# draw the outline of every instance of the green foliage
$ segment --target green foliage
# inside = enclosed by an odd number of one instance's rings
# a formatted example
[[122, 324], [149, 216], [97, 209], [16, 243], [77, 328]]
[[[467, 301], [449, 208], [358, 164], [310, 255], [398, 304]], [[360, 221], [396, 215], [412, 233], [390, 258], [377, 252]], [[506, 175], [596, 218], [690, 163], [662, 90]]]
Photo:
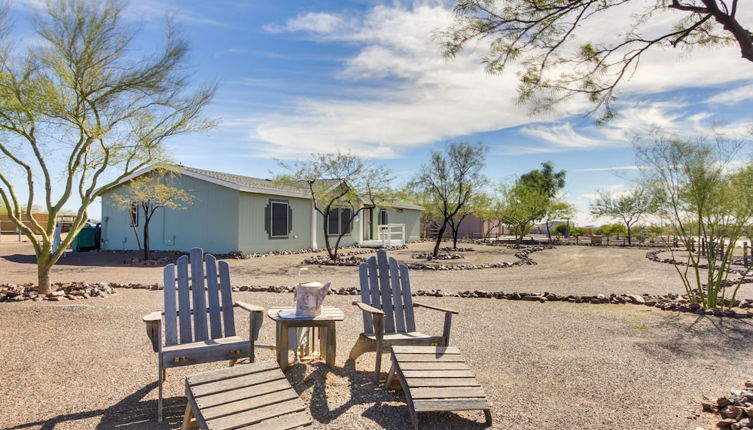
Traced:
[[728, 272], [735, 246], [724, 246], [724, 253], [712, 252], [702, 255], [699, 243], [702, 239], [707, 243], [737, 243], [750, 228], [753, 221], [753, 169], [750, 159], [740, 159], [744, 143], [727, 141], [718, 137], [712, 144], [700, 139], [692, 142], [672, 137], [658, 136], [650, 143], [639, 142], [636, 146], [639, 164], [646, 166], [643, 173], [644, 188], [652, 193], [658, 205], [658, 210], [683, 245], [686, 266], [675, 266], [690, 299], [708, 308], [723, 307], [734, 301], [744, 275], [728, 280]]
[[[130, 211], [134, 208], [139, 208], [143, 216], [142, 234], [144, 255], [144, 260], [149, 260], [150, 247], [149, 236], [149, 227], [151, 219], [158, 209], [183, 210], [193, 203], [193, 196], [183, 189], [176, 178], [169, 170], [157, 169], [149, 173], [132, 179], [119, 190], [112, 195], [116, 207], [123, 211]], [[132, 225], [137, 243], [141, 249], [141, 242], [136, 227]]]
[[600, 234], [607, 236], [618, 236], [626, 234], [627, 231], [625, 226], [620, 223], [614, 223], [612, 224], [605, 224], [600, 226], [599, 229]]
[[610, 193], [606, 192], [600, 192], [598, 197], [591, 205], [590, 211], [593, 216], [619, 219], [623, 222], [628, 240], [628, 244], [632, 244], [632, 227], [639, 221], [641, 217], [656, 210], [656, 204], [651, 194], [647, 193], [642, 189], [636, 188], [621, 196], [614, 196]]
[[410, 186], [416, 193], [424, 196], [425, 208], [433, 213], [437, 213], [440, 226], [433, 253], [438, 255], [442, 238], [452, 218], [456, 216], [471, 199], [476, 192], [483, 188], [487, 181], [481, 171], [485, 164], [484, 158], [488, 150], [482, 143], [472, 144], [465, 142], [456, 142], [449, 145], [445, 152], [433, 152], [430, 163], [422, 165], [417, 175], [411, 182]]
[[[164, 141], [171, 136], [209, 128], [212, 123], [203, 119], [201, 113], [214, 94], [214, 87], [197, 86], [190, 80], [185, 63], [188, 46], [168, 23], [166, 44], [159, 52], [141, 57], [135, 55], [133, 49], [133, 32], [122, 19], [124, 5], [120, 1], [53, 0], [47, 3], [46, 12], [34, 15], [32, 27], [40, 43], [35, 43], [26, 51], [18, 49], [4, 33], [0, 36], [0, 128], [5, 136], [0, 142], [0, 161], [4, 161], [0, 176], [0, 196], [13, 221], [32, 243], [37, 259], [40, 294], [48, 293], [50, 286], [50, 270], [87, 220], [87, 208], [95, 199], [116, 186], [120, 180], [149, 165], [164, 160]], [[74, 194], [79, 202], [70, 233], [62, 241], [56, 252], [52, 252], [55, 219]], [[49, 217], [43, 226], [32, 219], [33, 203], [40, 200]], [[22, 201], [17, 190], [22, 187], [28, 198]], [[29, 217], [28, 226], [21, 222], [21, 216]], [[11, 177], [21, 177], [21, 181], [13, 183]]]
[[560, 224], [555, 227], [554, 232], [559, 235], [569, 236], [570, 234], [570, 229], [567, 224]]
[[[481, 60], [489, 73], [503, 73], [510, 65], [519, 66], [519, 100], [531, 106], [534, 112], [551, 109], [558, 103], [573, 96], [582, 96], [594, 105], [593, 111], [600, 111], [602, 120], [611, 119], [615, 114], [612, 106], [618, 86], [638, 68], [642, 54], [670, 47], [686, 47], [732, 44], [737, 45], [743, 58], [753, 62], [753, 43], [747, 28], [739, 19], [742, 14], [743, 2], [734, 1], [730, 8], [722, 0], [651, 1], [636, 5], [635, 1], [615, 0], [455, 0], [456, 20], [442, 35], [445, 55], [452, 57], [469, 45], [476, 50], [478, 42], [488, 43], [488, 52]], [[613, 37], [596, 37], [588, 33], [590, 24], [611, 19]], [[615, 14], [629, 13], [632, 18], [627, 20], [614, 20]]]
[[520, 181], [531, 187], [536, 188], [553, 200], [557, 195], [565, 186], [566, 172], [562, 170], [558, 172], [554, 172], [554, 165], [550, 160], [541, 164], [542, 168], [533, 170], [521, 176]]
[[500, 192], [502, 204], [501, 217], [516, 237], [516, 246], [519, 247], [524, 236], [529, 233], [536, 221], [542, 219], [547, 213], [551, 204], [551, 200], [546, 191], [529, 182], [519, 179], [511, 186], [502, 186]]
[[[390, 186], [392, 178], [388, 170], [374, 166], [351, 153], [329, 153], [311, 154], [308, 160], [298, 161], [291, 163], [279, 162], [280, 166], [286, 169], [289, 173], [275, 178], [276, 183], [297, 187], [303, 187], [308, 191], [314, 202], [315, 209], [326, 221], [331, 212], [339, 208], [350, 208], [352, 216], [347, 225], [366, 208], [374, 208], [378, 205], [387, 206], [397, 196]], [[327, 222], [323, 222], [323, 230], [326, 248], [330, 259], [337, 260], [339, 245], [343, 237], [351, 228], [344, 229], [338, 236], [334, 245], [331, 244], [327, 228]]]

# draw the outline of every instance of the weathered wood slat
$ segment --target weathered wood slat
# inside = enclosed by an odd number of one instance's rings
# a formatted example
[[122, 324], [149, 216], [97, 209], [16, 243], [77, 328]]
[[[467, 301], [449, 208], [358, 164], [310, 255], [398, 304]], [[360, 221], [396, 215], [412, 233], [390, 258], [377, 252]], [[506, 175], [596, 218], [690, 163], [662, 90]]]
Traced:
[[221, 369], [188, 376], [186, 381], [192, 386], [198, 386], [202, 384], [226, 379], [234, 377], [238, 377], [250, 374], [262, 372], [273, 369], [278, 367], [276, 363], [272, 361], [266, 361], [257, 363], [240, 366]]
[[164, 288], [163, 292], [164, 296], [164, 315], [165, 337], [165, 345], [174, 345], [178, 343], [177, 328], [177, 309], [175, 283], [175, 264], [168, 264], [163, 271]]
[[[371, 298], [370, 302], [368, 304], [378, 309], [382, 310], [382, 298], [379, 286], [379, 279], [377, 267], [377, 260], [375, 256], [373, 256], [368, 259], [368, 272], [369, 290]], [[369, 326], [365, 332], [366, 333], [373, 333], [373, 326]]]
[[232, 294], [232, 287], [230, 279], [229, 263], [221, 260], [218, 264], [219, 269], [220, 291], [222, 300], [223, 320], [224, 332], [225, 336], [234, 336], [236, 332], [234, 324], [234, 316]]
[[[191, 280], [192, 288], [193, 308], [198, 309], [206, 309], [204, 274], [204, 266], [203, 251], [199, 248], [192, 248], [190, 252]], [[207, 319], [207, 314], [203, 312], [194, 312], [194, 340], [204, 340], [208, 338]]]
[[210, 337], [213, 339], [223, 337], [221, 318], [221, 310], [216, 259], [212, 254], [205, 255], [206, 269], [206, 289], [210, 328]]
[[194, 397], [199, 401], [202, 396], [219, 393], [257, 384], [261, 384], [273, 380], [283, 379], [285, 377], [279, 369], [274, 369], [263, 372], [241, 376], [236, 378], [231, 378], [209, 384], [204, 384], [194, 387]]
[[225, 404], [234, 401], [242, 401], [267, 394], [285, 390], [292, 390], [286, 378], [273, 380], [254, 385], [251, 385], [229, 391], [208, 395], [197, 398], [197, 403], [200, 408], [209, 408]]
[[207, 425], [210, 430], [236, 428], [251, 425], [269, 419], [305, 410], [305, 406], [301, 400], [297, 398], [294, 399], [228, 416], [218, 418], [214, 420], [208, 420]]
[[487, 399], [450, 399], [446, 400], [442, 399], [426, 399], [424, 400], [414, 400], [413, 405], [416, 412], [448, 411], [489, 409], [489, 405]]
[[263, 421], [253, 425], [241, 428], [240, 430], [271, 430], [312, 429], [313, 427], [312, 423], [313, 421], [310, 415], [304, 412], [299, 412]]
[[453, 354], [439, 355], [439, 356], [432, 354], [398, 354], [398, 358], [401, 363], [418, 362], [465, 362], [464, 358], [459, 354]]
[[434, 399], [475, 398], [483, 398], [486, 396], [480, 387], [430, 387], [419, 388], [410, 388], [411, 397], [415, 400], [422, 399]]
[[394, 308], [395, 328], [395, 332], [406, 332], [405, 319], [405, 315], [403, 307], [403, 296], [402, 292], [398, 266], [396, 260], [391, 257], [388, 260], [389, 265], [390, 281], [392, 292], [392, 299]]
[[[394, 346], [393, 351], [397, 354], [426, 354], [428, 349], [424, 346]], [[455, 347], [435, 347], [437, 348], [432, 348], [428, 351], [436, 352], [438, 354], [460, 354], [459, 348]]]
[[298, 399], [297, 393], [288, 385], [287, 389], [276, 391], [251, 398], [241, 399], [212, 407], [198, 406], [202, 409], [202, 414], [206, 421], [228, 415], [240, 413], [294, 399]]
[[[361, 300], [363, 303], [371, 305], [370, 289], [368, 283], [369, 276], [368, 275], [368, 263], [363, 263], [359, 265], [359, 275], [361, 295]], [[362, 311], [363, 316], [364, 332], [367, 333], [373, 332], [373, 323], [371, 313], [364, 311]]]
[[409, 275], [407, 266], [403, 264], [399, 266], [399, 275], [403, 297], [402, 303], [403, 301], [406, 323], [406, 331], [411, 332], [416, 331], [414, 312]]
[[405, 378], [439, 378], [437, 377], [446, 378], [472, 378], [474, 377], [473, 373], [469, 370], [411, 370], [409, 371], [403, 371], [402, 373]]
[[179, 317], [180, 335], [180, 343], [192, 342], [191, 304], [188, 275], [188, 257], [184, 255], [177, 259], [178, 298], [178, 302], [180, 315]]
[[395, 320], [394, 307], [392, 301], [392, 295], [389, 277], [389, 266], [386, 253], [381, 250], [377, 252], [377, 260], [379, 283], [379, 288], [381, 295], [381, 308], [384, 313], [385, 333], [395, 333]]
[[465, 362], [408, 362], [404, 363], [400, 362], [400, 369], [404, 371], [415, 370], [465, 370], [470, 369]]
[[414, 387], [418, 388], [423, 387], [450, 387], [454, 386], [461, 387], [469, 387], [480, 386], [480, 385], [475, 378], [454, 378], [432, 377], [430, 378], [406, 378], [407, 385], [412, 388]]

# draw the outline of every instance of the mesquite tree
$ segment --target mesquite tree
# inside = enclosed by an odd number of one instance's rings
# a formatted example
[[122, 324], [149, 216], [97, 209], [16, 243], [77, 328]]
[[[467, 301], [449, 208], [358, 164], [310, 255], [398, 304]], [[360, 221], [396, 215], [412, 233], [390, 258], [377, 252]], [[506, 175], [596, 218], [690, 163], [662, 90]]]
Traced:
[[[667, 221], [684, 248], [685, 261], [680, 262], [678, 257], [674, 266], [680, 276], [691, 301], [709, 308], [732, 306], [741, 283], [750, 270], [750, 265], [737, 278], [729, 279], [734, 250], [738, 241], [750, 230], [753, 219], [753, 166], [750, 159], [741, 158], [744, 143], [726, 141], [720, 138], [712, 144], [701, 140], [691, 142], [677, 138], [659, 136], [653, 142], [637, 144], [638, 164], [645, 167], [641, 170], [644, 189], [649, 190], [656, 200], [659, 214]], [[704, 254], [700, 245], [700, 240], [711, 245], [710, 251]]]
[[590, 211], [593, 216], [602, 216], [621, 220], [625, 226], [628, 245], [631, 245], [631, 228], [639, 221], [641, 217], [652, 212], [654, 205], [651, 195], [644, 190], [639, 188], [634, 188], [624, 195], [618, 196], [614, 196], [608, 192], [599, 192], [599, 197], [590, 205]]
[[171, 184], [176, 180], [173, 176], [160, 171], [156, 171], [135, 178], [123, 185], [123, 189], [113, 194], [113, 199], [119, 210], [127, 211], [136, 211], [135, 217], [137, 221], [139, 210], [143, 215], [143, 220], [141, 241], [137, 229], [137, 224], [132, 218], [131, 227], [133, 228], [137, 244], [143, 243], [144, 261], [149, 260], [150, 247], [149, 230], [149, 225], [155, 213], [160, 209], [167, 210], [182, 210], [192, 203], [193, 196], [183, 189]]
[[[323, 153], [321, 154], [312, 154], [309, 159], [292, 163], [279, 162], [280, 166], [291, 172], [287, 175], [282, 175], [276, 178], [276, 182], [305, 189], [313, 200], [314, 208], [323, 218], [323, 235], [328, 256], [333, 261], [337, 260], [340, 243], [344, 236], [352, 232], [353, 220], [366, 209], [375, 208], [379, 205], [388, 205], [393, 198], [393, 192], [390, 187], [392, 178], [387, 170], [375, 166], [352, 154], [334, 153]], [[330, 236], [337, 237], [333, 246]]]
[[483, 144], [472, 144], [464, 142], [457, 142], [449, 145], [446, 152], [432, 152], [431, 163], [421, 166], [418, 174], [410, 184], [417, 192], [426, 196], [429, 204], [433, 207], [432, 211], [438, 214], [441, 221], [433, 251], [433, 257], [438, 255], [442, 239], [451, 219], [461, 211], [475, 192], [479, 192], [486, 182], [486, 178], [481, 172], [485, 164], [484, 160], [487, 149]]
[[[456, 0], [456, 21], [444, 34], [444, 47], [446, 55], [453, 56], [467, 45], [481, 39], [489, 40], [489, 53], [482, 60], [489, 72], [500, 73], [515, 61], [521, 65], [519, 93], [520, 101], [533, 103], [534, 110], [549, 108], [557, 102], [574, 95], [582, 95], [595, 105], [592, 111], [601, 110], [604, 120], [614, 115], [612, 105], [616, 88], [638, 68], [641, 58], [646, 52], [669, 47], [691, 48], [696, 46], [737, 45], [742, 58], [753, 62], [753, 40], [750, 30], [738, 19], [741, 15], [739, 9], [752, 7], [750, 3], [737, 0], [651, 0], [641, 3], [625, 0]], [[610, 22], [610, 32], [592, 35], [590, 25]], [[624, 13], [627, 19], [615, 20], [615, 14]]]
[[[184, 65], [188, 47], [168, 22], [167, 42], [158, 53], [140, 58], [131, 51], [134, 34], [122, 21], [123, 4], [114, 0], [95, 2], [80, 0], [61, 0], [49, 2], [45, 13], [34, 16], [33, 27], [40, 40], [25, 52], [15, 49], [5, 33], [0, 40], [0, 161], [0, 195], [12, 221], [32, 243], [37, 258], [39, 294], [50, 292], [50, 271], [87, 220], [87, 208], [93, 201], [132, 173], [163, 158], [164, 142], [168, 137], [209, 127], [211, 123], [202, 119], [200, 114], [214, 93], [214, 87], [201, 87], [190, 91]], [[54, 253], [52, 247], [56, 217], [75, 194], [79, 206], [69, 233]], [[40, 202], [48, 215], [47, 223], [39, 223], [32, 217], [34, 201]]]

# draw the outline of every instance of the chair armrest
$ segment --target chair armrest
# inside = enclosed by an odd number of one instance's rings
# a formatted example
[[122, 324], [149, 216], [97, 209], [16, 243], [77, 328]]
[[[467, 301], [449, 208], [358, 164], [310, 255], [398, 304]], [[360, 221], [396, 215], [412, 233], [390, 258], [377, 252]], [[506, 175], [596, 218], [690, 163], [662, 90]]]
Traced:
[[449, 309], [431, 305], [415, 302], [414, 302], [413, 306], [416, 307], [421, 307], [425, 308], [444, 312], [453, 314], [457, 314], [460, 312], [453, 310]]
[[249, 312], [264, 312], [265, 308], [256, 305], [252, 305], [241, 301], [235, 301], [233, 305]]
[[361, 302], [355, 301], [351, 303], [358, 307], [363, 311], [373, 314], [385, 315], [383, 311], [366, 304]]
[[160, 352], [161, 332], [162, 312], [156, 311], [142, 317], [142, 319], [146, 325], [146, 331], [151, 343], [154, 352]]
[[142, 320], [146, 323], [148, 323], [161, 322], [162, 318], [162, 312], [160, 311], [156, 311], [142, 317]]

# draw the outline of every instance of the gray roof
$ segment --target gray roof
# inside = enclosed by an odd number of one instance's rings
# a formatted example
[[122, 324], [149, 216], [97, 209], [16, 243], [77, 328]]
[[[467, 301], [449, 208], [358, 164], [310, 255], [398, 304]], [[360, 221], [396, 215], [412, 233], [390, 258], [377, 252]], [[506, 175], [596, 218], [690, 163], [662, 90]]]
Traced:
[[279, 192], [300, 194], [304, 197], [308, 197], [308, 195], [303, 187], [296, 187], [288, 185], [276, 183], [273, 180], [233, 174], [190, 167], [180, 166], [180, 170], [190, 172], [233, 184], [239, 187], [264, 191], [268, 191], [271, 195]]

